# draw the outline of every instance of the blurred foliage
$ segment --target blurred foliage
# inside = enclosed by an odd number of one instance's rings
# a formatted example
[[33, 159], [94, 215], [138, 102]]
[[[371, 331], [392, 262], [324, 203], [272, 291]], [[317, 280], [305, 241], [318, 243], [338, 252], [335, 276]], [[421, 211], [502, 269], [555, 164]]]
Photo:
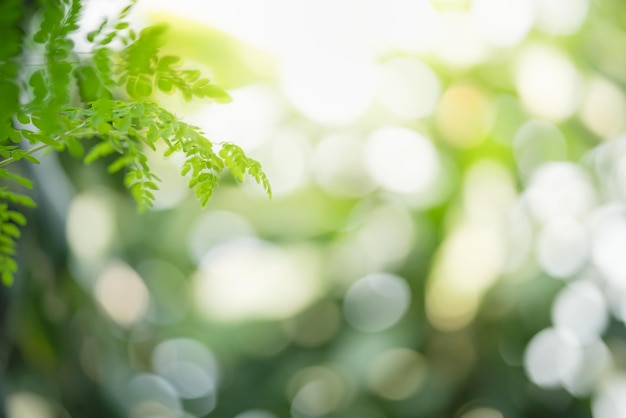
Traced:
[[[626, 342], [622, 253], [626, 240], [623, 210], [626, 113], [624, 58], [626, 5], [617, 0], [575, 1], [552, 22], [540, 4], [564, 5], [558, 1], [510, 1], [511, 9], [495, 7], [498, 1], [377, 1], [371, 26], [353, 34], [351, 24], [363, 17], [340, 2], [247, 2], [230, 28], [218, 12], [181, 0], [172, 5], [172, 13], [190, 8], [189, 18], [215, 14], [215, 28], [162, 12], [149, 15], [157, 23], [167, 22], [172, 29], [161, 38], [160, 51], [189, 60], [234, 97], [231, 104], [206, 106], [164, 94], [189, 72], [187, 66], [169, 66], [161, 79], [154, 67], [149, 83], [160, 108], [144, 106], [145, 117], [161, 120], [160, 114], [183, 115], [184, 126], [199, 126], [210, 137], [232, 141], [262, 163], [275, 190], [271, 202], [254, 188], [234, 187], [241, 178], [236, 168], [223, 178], [207, 209], [201, 211], [177, 172], [190, 161], [176, 153], [162, 160], [167, 144], [142, 149], [148, 164], [162, 181], [152, 207], [137, 217], [135, 204], [125, 192], [125, 174], [106, 172], [115, 159], [105, 156], [86, 166], [66, 153], [48, 155], [39, 166], [16, 163], [20, 173], [37, 183], [32, 196], [40, 207], [26, 213], [29, 223], [18, 243], [19, 278], [11, 288], [2, 288], [2, 382], [9, 418], [86, 417], [226, 417], [249, 418], [302, 417], [430, 418], [619, 417], [624, 408]], [[426, 48], [395, 37], [419, 23], [425, 31], [437, 18], [456, 43]], [[363, 41], [378, 30], [371, 61], [322, 53], [311, 45], [339, 48], [346, 39]], [[131, 74], [112, 97], [143, 92], [145, 79]], [[273, 50], [265, 32], [247, 34], [242, 28], [270, 26], [279, 45]], [[565, 24], [582, 3], [584, 17], [573, 29]], [[537, 9], [525, 27], [520, 24], [528, 3]], [[479, 19], [488, 4], [493, 27]], [[238, 149], [225, 149], [222, 159], [237, 159]], [[75, 111], [93, 120], [97, 113], [89, 108]], [[526, 29], [508, 39], [507, 27]], [[295, 20], [282, 26], [281, 12]], [[485, 48], [471, 56], [474, 41]], [[374, 25], [388, 18], [391, 28]]]

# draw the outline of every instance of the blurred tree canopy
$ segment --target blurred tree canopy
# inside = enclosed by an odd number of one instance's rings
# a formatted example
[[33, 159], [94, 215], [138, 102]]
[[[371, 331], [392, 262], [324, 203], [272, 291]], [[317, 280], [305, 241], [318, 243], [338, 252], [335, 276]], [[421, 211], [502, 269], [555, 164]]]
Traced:
[[[174, 2], [140, 2], [131, 9], [105, 13], [96, 2], [6, 2], [0, 17], [14, 33], [0, 60], [6, 68], [3, 151], [4, 223], [14, 224], [4, 231], [18, 251], [3, 268], [16, 276], [12, 286], [1, 288], [0, 364], [5, 416], [12, 418], [88, 417], [228, 417], [245, 418], [308, 417], [425, 418], [619, 417], [626, 410], [624, 265], [622, 253], [626, 247], [625, 184], [626, 81], [623, 48], [626, 43], [625, 3], [617, 0], [425, 0], [211, 1], [178, 0]], [[255, 161], [261, 161], [273, 188], [273, 200], [239, 182], [245, 172], [269, 188]], [[207, 138], [234, 142], [213, 153]], [[68, 150], [39, 158], [37, 148]], [[203, 204], [211, 196], [208, 210], [201, 211], [189, 185]], [[143, 20], [158, 24], [140, 31], [134, 26]], [[37, 201], [37, 210], [18, 206]], [[202, 104], [207, 97], [224, 104]], [[154, 191], [151, 176], [162, 180]]]

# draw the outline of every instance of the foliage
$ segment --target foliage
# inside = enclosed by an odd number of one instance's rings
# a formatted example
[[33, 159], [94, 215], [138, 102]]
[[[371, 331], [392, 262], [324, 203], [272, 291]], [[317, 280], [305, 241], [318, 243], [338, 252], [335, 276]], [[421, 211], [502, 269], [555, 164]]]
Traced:
[[[105, 169], [122, 154], [99, 155], [100, 132], [78, 141], [96, 161], [90, 166], [64, 152], [58, 160], [64, 172], [53, 172], [54, 154], [36, 174], [50, 175], [29, 194], [38, 203], [38, 211], [24, 211], [30, 225], [22, 230], [18, 254], [21, 274], [13, 287], [0, 286], [0, 380], [8, 418], [37, 416], [90, 417], [358, 417], [377, 418], [492, 417], [613, 418], [624, 406], [624, 362], [623, 233], [626, 63], [619, 49], [626, 44], [626, 1], [589, 2], [588, 19], [576, 32], [558, 35], [545, 31], [545, 19], [536, 18], [524, 41], [488, 49], [473, 65], [450, 62], [451, 51], [432, 41], [427, 53], [414, 51], [416, 32], [443, 21], [461, 46], [470, 43], [456, 58], [477, 60], [472, 44], [493, 24], [505, 33], [530, 23], [508, 8], [478, 7], [485, 13], [505, 16], [483, 19], [457, 2], [308, 2], [305, 8], [245, 1], [251, 21], [229, 2], [192, 1], [195, 14], [187, 19], [180, 0], [147, 4], [155, 21], [166, 20], [170, 27], [160, 52], [207, 65], [221, 85], [233, 90], [237, 104], [215, 108], [201, 123], [254, 146], [256, 157], [271, 164], [275, 201], [222, 184], [205, 212], [191, 199], [182, 199], [193, 169], [180, 178], [144, 144], [152, 171], [164, 180], [154, 206], [172, 209], [136, 213], [131, 194], [119, 194], [129, 167], [112, 176]], [[391, 127], [418, 134], [432, 147], [439, 165], [426, 164], [428, 152], [410, 153], [388, 141], [372, 154], [373, 132]], [[318, 109], [365, 96], [372, 93], [371, 106], [343, 125], [317, 123]], [[570, 87], [579, 97], [563, 94], [569, 71], [559, 72], [550, 58], [528, 67], [537, 75], [530, 88], [519, 78], [537, 47], [563, 60], [579, 80]], [[354, 69], [339, 51], [315, 49], [316, 40], [369, 59]], [[78, 101], [86, 87], [72, 89], [70, 104], [79, 118], [94, 119]], [[234, 19], [230, 34], [207, 25], [227, 12]], [[563, 119], [546, 119], [542, 110], [565, 105], [573, 114]], [[390, 103], [421, 110], [426, 101], [433, 105], [424, 117], [409, 117]], [[404, 305], [407, 310], [397, 321], [377, 331], [363, 325], [385, 322]], [[427, 178], [430, 186], [417, 193], [396, 186]], [[35, 166], [24, 161], [4, 167], [27, 176]], [[107, 88], [116, 100], [128, 96], [126, 83]], [[80, 65], [99, 77], [93, 52]], [[418, 82], [422, 68], [435, 73], [432, 82]], [[35, 69], [26, 61], [19, 67], [26, 77]], [[402, 31], [423, 17], [429, 24]], [[124, 49], [119, 37], [104, 46]], [[286, 88], [294, 85], [309, 92], [301, 96]], [[519, 1], [534, 9], [540, 17], [540, 3]], [[441, 5], [441, 12], [429, 13], [428, 3]], [[360, 75], [377, 72], [372, 85]], [[568, 20], [563, 12], [554, 16], [558, 25]], [[153, 91], [159, 91], [157, 76], [151, 75]], [[158, 138], [159, 154], [170, 148]], [[172, 159], [184, 165], [182, 149]], [[122, 62], [117, 52], [112, 65]]]
[[[0, 49], [0, 132], [0, 177], [23, 187], [32, 188], [31, 180], [3, 168], [9, 164], [22, 159], [35, 164], [39, 162], [34, 153], [43, 149], [69, 152], [74, 158], [83, 158], [86, 164], [103, 157], [118, 155], [108, 166], [109, 173], [125, 171], [124, 182], [137, 202], [140, 212], [151, 206], [159, 179], [151, 170], [144, 152], [145, 147], [155, 150], [158, 142], [166, 144], [165, 156], [181, 151], [186, 157], [181, 174], [190, 176], [189, 184], [203, 206], [209, 201], [225, 167], [241, 182], [245, 173], [251, 176], [271, 195], [270, 185], [258, 162], [248, 158], [237, 145], [223, 143], [219, 152], [214, 151], [214, 143], [205, 137], [199, 128], [185, 123], [169, 112], [149, 100], [157, 89], [168, 94], [178, 92], [188, 101], [197, 98], [225, 103], [231, 100], [227, 93], [201, 75], [199, 70], [183, 68], [179, 57], [159, 55], [166, 29], [163, 25], [148, 27], [137, 33], [131, 28], [127, 18], [135, 2], [131, 2], [112, 20], [104, 19], [100, 26], [86, 36], [92, 47], [87, 59], [76, 53], [70, 35], [78, 29], [82, 3], [78, 0], [42, 0], [40, 6], [42, 18], [39, 30], [31, 36], [23, 31], [25, 18], [20, 0], [9, 0], [0, 4], [0, 19], [5, 37]], [[26, 217], [13, 206], [36, 206], [31, 198], [5, 184], [0, 187], [0, 277], [5, 284], [11, 284], [18, 265], [14, 260], [15, 244]], [[37, 57], [38, 50], [24, 48], [32, 44], [40, 45], [42, 65], [30, 74], [20, 72], [25, 57]], [[126, 99], [115, 99], [125, 93]]]

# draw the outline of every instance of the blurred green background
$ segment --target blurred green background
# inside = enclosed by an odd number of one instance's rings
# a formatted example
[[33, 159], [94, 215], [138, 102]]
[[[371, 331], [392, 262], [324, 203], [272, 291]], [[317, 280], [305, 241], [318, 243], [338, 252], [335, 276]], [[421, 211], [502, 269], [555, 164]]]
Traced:
[[[21, 275], [13, 287], [1, 289], [0, 371], [8, 418], [172, 418], [176, 417], [273, 418], [279, 417], [418, 418], [626, 417], [626, 219], [624, 211], [626, 185], [626, 3], [621, 0], [176, 0], [145, 1], [134, 11], [137, 26], [166, 21], [171, 26], [165, 52], [183, 56], [233, 95], [231, 104], [188, 103], [166, 95], [153, 98], [184, 119], [201, 127], [213, 141], [234, 141], [264, 165], [275, 192], [270, 201], [255, 183], [239, 185], [227, 178], [205, 210], [201, 210], [178, 173], [180, 161], [155, 154], [152, 163], [163, 183], [154, 209], [140, 216], [118, 177], [106, 175], [105, 163], [85, 167], [64, 155], [49, 155], [41, 166], [29, 168], [38, 185], [39, 205], [19, 246]], [[107, 13], [115, 13], [124, 2], [92, 1], [84, 12], [85, 33]]]

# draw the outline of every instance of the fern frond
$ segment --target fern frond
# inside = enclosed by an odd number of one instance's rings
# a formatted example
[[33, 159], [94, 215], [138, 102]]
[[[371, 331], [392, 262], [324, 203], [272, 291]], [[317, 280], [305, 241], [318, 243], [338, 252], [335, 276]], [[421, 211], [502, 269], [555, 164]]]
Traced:
[[177, 151], [184, 152], [185, 160], [181, 173], [190, 177], [189, 185], [203, 206], [207, 204], [219, 183], [223, 169], [228, 168], [238, 181], [243, 181], [244, 175], [249, 175], [264, 187], [270, 197], [272, 192], [266, 176], [257, 161], [246, 156], [241, 148], [233, 144], [222, 144], [219, 154], [214, 151], [212, 142], [196, 127], [177, 119], [173, 114], [153, 103], [147, 102], [130, 102], [108, 99], [97, 99], [86, 109], [74, 109], [74, 117], [82, 120], [81, 128], [71, 135], [78, 137], [98, 133], [99, 143], [92, 148], [85, 158], [85, 163], [91, 163], [100, 158], [118, 153], [119, 157], [109, 164], [108, 169], [110, 173], [126, 170], [124, 183], [137, 202], [140, 210], [144, 210], [152, 205], [154, 198], [153, 192], [158, 189], [159, 180], [150, 170], [142, 145], [156, 150], [159, 140], [166, 146], [165, 156]]
[[0, 81], [0, 144], [6, 143], [7, 138], [16, 139], [16, 133], [12, 126], [12, 118], [17, 113], [19, 106], [19, 90], [17, 83], [18, 67], [15, 60], [21, 51], [21, 42], [22, 32], [20, 27], [21, 11], [19, 0], [7, 0], [0, 3], [0, 26], [3, 32], [3, 40], [0, 44], [0, 74], [2, 74]]
[[18, 268], [17, 262], [14, 258], [17, 244], [17, 240], [21, 234], [20, 228], [26, 225], [26, 219], [23, 214], [10, 208], [6, 201], [25, 206], [34, 206], [34, 202], [29, 197], [9, 191], [7, 187], [0, 187], [0, 280], [7, 286], [12, 284], [14, 280], [14, 276]]
[[[184, 99], [208, 98], [218, 102], [231, 101], [229, 94], [201, 76], [201, 71], [184, 68], [178, 56], [160, 56], [160, 50], [164, 43], [165, 26], [153, 26], [136, 33], [126, 20], [136, 1], [131, 0], [115, 19], [105, 21], [86, 37], [93, 46], [90, 59], [78, 59], [68, 36], [78, 28], [82, 0], [37, 0], [43, 16], [40, 26], [31, 39], [43, 45], [43, 65], [21, 80], [16, 59], [22, 52], [21, 0], [5, 0], [0, 3], [0, 25], [3, 29], [3, 41], [0, 46], [0, 178], [30, 188], [32, 184], [30, 180], [4, 169], [10, 163], [21, 160], [38, 163], [35, 153], [42, 150], [53, 151], [67, 150], [76, 158], [83, 158], [87, 164], [104, 157], [118, 155], [108, 165], [108, 172], [124, 172], [124, 183], [142, 211], [152, 206], [160, 179], [150, 169], [144, 147], [157, 150], [162, 143], [166, 146], [165, 155], [180, 151], [186, 156], [181, 172], [189, 178], [189, 185], [202, 205], [206, 205], [219, 184], [223, 169], [228, 169], [239, 182], [247, 175], [252, 176], [271, 195], [269, 183], [258, 162], [246, 156], [242, 149], [232, 144], [221, 144], [218, 153], [214, 149], [214, 145], [197, 127], [187, 124], [157, 105], [146, 100], [157, 89], [167, 93], [181, 93]], [[24, 216], [11, 208], [16, 206], [34, 207], [33, 200], [2, 185], [0, 189], [0, 280], [10, 285], [17, 267], [13, 256], [17, 239], [25, 222]], [[77, 87], [81, 103], [72, 107], [72, 91]], [[123, 87], [131, 100], [113, 100]], [[26, 92], [31, 97], [27, 104], [19, 105], [20, 94]], [[84, 157], [86, 139], [98, 139]], [[111, 45], [117, 39], [123, 48], [115, 50]], [[20, 147], [21, 141], [27, 141], [31, 147]]]

